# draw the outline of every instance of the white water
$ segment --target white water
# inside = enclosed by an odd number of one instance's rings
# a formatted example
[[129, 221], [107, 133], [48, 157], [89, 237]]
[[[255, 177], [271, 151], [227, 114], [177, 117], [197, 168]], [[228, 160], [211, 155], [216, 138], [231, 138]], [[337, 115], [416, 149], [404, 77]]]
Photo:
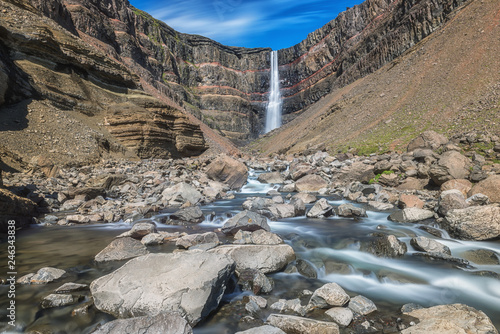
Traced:
[[281, 126], [281, 98], [279, 86], [278, 58], [277, 51], [271, 51], [271, 72], [270, 91], [270, 95], [268, 104], [266, 112], [266, 118], [265, 131], [266, 133], [272, 130]]

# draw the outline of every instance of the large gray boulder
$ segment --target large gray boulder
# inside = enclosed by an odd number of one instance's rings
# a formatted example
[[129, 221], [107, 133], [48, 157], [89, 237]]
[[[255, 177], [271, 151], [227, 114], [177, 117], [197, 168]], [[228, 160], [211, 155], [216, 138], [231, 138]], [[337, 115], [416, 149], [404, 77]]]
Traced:
[[192, 206], [194, 207], [189, 207], [183, 208], [170, 215], [170, 219], [181, 224], [194, 224], [201, 223], [204, 219], [204, 215], [200, 207], [198, 206]]
[[375, 234], [375, 239], [362, 245], [361, 249], [364, 251], [367, 251], [379, 257], [389, 257], [394, 258], [403, 256], [407, 251], [407, 247], [405, 243], [397, 239], [397, 237], [393, 235]]
[[155, 316], [145, 316], [126, 319], [120, 319], [109, 322], [99, 327], [92, 333], [95, 334], [160, 334], [192, 334], [192, 329], [186, 320], [177, 314], [171, 313], [161, 313]]
[[416, 249], [420, 251], [428, 252], [433, 253], [443, 253], [449, 255], [451, 255], [451, 251], [450, 251], [449, 247], [446, 246], [432, 239], [431, 239], [421, 236], [417, 237], [415, 237], [411, 239], [410, 244]]
[[330, 308], [333, 306], [344, 306], [349, 302], [350, 298], [348, 294], [344, 290], [342, 287], [335, 283], [328, 283], [314, 291], [313, 295], [312, 295], [308, 305], [307, 304], [307, 309], [310, 310], [317, 308]]
[[257, 269], [265, 273], [277, 272], [286, 267], [288, 263], [295, 260], [295, 254], [293, 248], [287, 244], [271, 245], [224, 245], [208, 251], [211, 253], [222, 254], [230, 256], [235, 262], [238, 270], [249, 269]]
[[266, 322], [273, 326], [281, 329], [285, 332], [295, 334], [295, 333], [320, 334], [336, 334], [340, 333], [339, 327], [336, 323], [332, 322], [328, 322], [315, 320], [296, 316], [280, 314], [272, 314], [268, 317]]
[[311, 209], [307, 212], [306, 216], [310, 218], [318, 218], [325, 217], [334, 216], [335, 214], [333, 206], [331, 206], [325, 198], [322, 198], [316, 202]]
[[451, 210], [447, 214], [444, 220], [444, 226], [452, 236], [464, 240], [486, 240], [500, 237], [500, 207], [497, 203], [492, 205], [468, 207], [469, 208]]
[[207, 166], [206, 174], [210, 179], [221, 182], [228, 185], [232, 189], [238, 189], [242, 187], [247, 181], [248, 175], [248, 170], [244, 163], [229, 157], [225, 155], [219, 155], [216, 159]]
[[222, 228], [223, 233], [232, 235], [236, 234], [239, 230], [250, 231], [254, 231], [259, 229], [263, 229], [270, 232], [270, 228], [265, 217], [257, 213], [250, 211], [245, 210], [237, 214], [227, 221]]
[[167, 254], [151, 254], [133, 259], [115, 271], [92, 282], [90, 288], [96, 308], [119, 318], [125, 318], [141, 316], [153, 316], [163, 312], [176, 312], [186, 319], [191, 326], [195, 325], [217, 307], [225, 291], [229, 280], [235, 269], [235, 262], [225, 255], [198, 251], [190, 251], [181, 253]]
[[166, 206], [179, 206], [183, 204], [187, 201], [194, 205], [198, 203], [202, 199], [202, 195], [196, 188], [189, 184], [183, 182], [175, 185], [171, 187], [165, 189], [162, 193], [162, 199]]
[[95, 256], [95, 261], [99, 263], [101, 262], [116, 261], [127, 260], [136, 257], [145, 255], [149, 253], [146, 247], [139, 241], [135, 239], [128, 237], [122, 237], [114, 240], [105, 248]]
[[426, 334], [430, 333], [449, 334], [463, 333], [486, 334], [498, 334], [498, 332], [490, 319], [483, 312], [462, 304], [453, 304], [449, 305], [440, 305], [428, 308], [424, 308], [411, 311], [407, 314], [418, 319], [419, 323], [402, 331], [401, 334]]
[[118, 238], [127, 237], [133, 238], [136, 239], [141, 239], [145, 236], [151, 233], [157, 233], [156, 225], [154, 223], [150, 222], [141, 222], [133, 225], [133, 226], [130, 231], [125, 232], [118, 236]]
[[309, 174], [304, 176], [295, 182], [295, 185], [298, 192], [318, 192], [320, 189], [325, 188], [328, 186], [328, 182], [326, 181], [321, 177], [317, 175], [313, 174]]
[[283, 204], [275, 204], [269, 207], [269, 211], [273, 214], [274, 219], [278, 219], [294, 217], [296, 216], [296, 210], [294, 205], [285, 203]]
[[437, 212], [444, 216], [451, 210], [456, 209], [462, 209], [467, 207], [468, 205], [465, 198], [463, 194], [460, 190], [453, 189], [449, 190], [443, 191], [440, 195], [437, 207]]
[[471, 164], [470, 160], [459, 152], [452, 150], [443, 153], [437, 163], [433, 164], [430, 169], [429, 174], [431, 178], [437, 185], [441, 185], [447, 181], [454, 179], [465, 179], [469, 176], [470, 172], [469, 168]]

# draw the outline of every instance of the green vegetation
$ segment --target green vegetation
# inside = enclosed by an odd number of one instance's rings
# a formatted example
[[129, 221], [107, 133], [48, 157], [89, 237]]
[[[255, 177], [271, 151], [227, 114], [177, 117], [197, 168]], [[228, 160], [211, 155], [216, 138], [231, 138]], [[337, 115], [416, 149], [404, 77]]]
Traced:
[[380, 179], [381, 175], [389, 175], [394, 173], [394, 171], [392, 171], [388, 170], [390, 171], [385, 171], [380, 174], [377, 174], [374, 179], [373, 177], [369, 182], [369, 184], [371, 184], [378, 183], [379, 179]]

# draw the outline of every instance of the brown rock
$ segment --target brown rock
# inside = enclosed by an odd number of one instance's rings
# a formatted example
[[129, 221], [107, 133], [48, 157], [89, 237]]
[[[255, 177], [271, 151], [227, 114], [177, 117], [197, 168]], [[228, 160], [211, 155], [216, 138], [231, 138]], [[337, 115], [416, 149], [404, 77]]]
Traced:
[[325, 188], [328, 186], [328, 182], [319, 176], [314, 174], [310, 174], [303, 177], [296, 181], [295, 185], [298, 192], [316, 192], [323, 188]]
[[433, 131], [426, 131], [415, 138], [408, 144], [407, 151], [410, 152], [418, 148], [425, 148], [434, 150], [447, 143], [448, 139], [444, 136]]
[[32, 201], [26, 198], [20, 197], [5, 189], [0, 189], [0, 232], [6, 232], [8, 228], [8, 221], [15, 221], [15, 227], [22, 227], [31, 223], [34, 217], [38, 215], [36, 208], [36, 204]]
[[239, 189], [246, 183], [248, 175], [248, 171], [247, 167], [243, 163], [232, 158], [226, 155], [219, 155], [214, 161], [209, 164], [207, 168], [206, 173], [209, 178], [226, 184], [232, 189]]
[[428, 179], [419, 179], [411, 177], [405, 179], [400, 185], [396, 187], [396, 189], [401, 190], [423, 190], [426, 185], [427, 187], [427, 185], [429, 181]]
[[443, 193], [443, 191], [455, 189], [460, 191], [467, 197], [468, 192], [470, 191], [472, 187], [472, 183], [469, 181], [465, 179], [453, 179], [448, 181], [447, 181], [441, 185], [440, 189]]
[[469, 197], [479, 193], [486, 195], [489, 199], [491, 203], [500, 203], [500, 175], [493, 175], [482, 181], [476, 184], [468, 193]]
[[399, 200], [398, 205], [401, 209], [415, 207], [421, 209], [423, 209], [425, 203], [417, 196], [416, 195], [402, 194], [401, 193]]
[[440, 185], [451, 179], [463, 179], [467, 178], [470, 173], [469, 166], [470, 168], [470, 160], [466, 157], [457, 151], [452, 150], [447, 152], [443, 153], [437, 163], [432, 166], [429, 172], [431, 179], [438, 185]]

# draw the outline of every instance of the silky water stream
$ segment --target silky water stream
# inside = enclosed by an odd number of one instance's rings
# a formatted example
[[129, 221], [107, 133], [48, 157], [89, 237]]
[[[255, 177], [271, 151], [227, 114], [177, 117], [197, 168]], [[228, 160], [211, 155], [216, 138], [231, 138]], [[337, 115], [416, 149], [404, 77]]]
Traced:
[[[369, 217], [358, 220], [336, 217], [317, 219], [298, 217], [268, 222], [273, 232], [278, 234], [294, 248], [298, 259], [306, 260], [317, 272], [317, 279], [308, 278], [297, 273], [276, 273], [269, 276], [275, 281], [275, 288], [268, 298], [269, 304], [281, 298], [290, 299], [297, 298], [304, 289], [314, 290], [327, 282], [336, 282], [352, 295], [361, 294], [373, 300], [381, 311], [395, 314], [404, 303], [417, 303], [427, 307], [440, 304], [463, 303], [484, 311], [500, 330], [500, 282], [499, 278], [477, 275], [482, 270], [500, 274], [500, 265], [479, 265], [471, 263], [472, 268], [461, 269], [444, 262], [428, 261], [412, 255], [415, 251], [409, 244], [411, 237], [420, 236], [436, 239], [450, 248], [453, 256], [462, 257], [467, 250], [488, 249], [500, 254], [500, 241], [481, 242], [453, 240], [442, 230], [443, 238], [438, 238], [419, 228], [420, 224], [406, 224], [394, 223], [387, 220], [388, 213], [367, 211]], [[17, 333], [35, 329], [40, 330], [48, 329], [53, 333], [89, 333], [99, 324], [112, 320], [112, 316], [94, 310], [86, 316], [71, 316], [72, 310], [79, 305], [48, 309], [41, 309], [40, 300], [65, 282], [87, 283], [112, 271], [124, 263], [96, 266], [93, 257], [119, 234], [130, 229], [130, 225], [122, 223], [113, 224], [63, 227], [36, 227], [18, 232], [16, 246], [16, 261], [18, 277], [47, 266], [65, 269], [70, 275], [62, 281], [45, 285], [16, 285], [16, 329], [7, 324], [8, 286], [0, 285], [0, 332], [5, 333]], [[252, 196], [264, 196], [273, 186], [259, 183], [256, 179], [257, 173], [251, 172], [247, 185], [230, 200], [220, 200], [202, 207], [207, 218], [201, 224], [189, 228], [188, 233], [201, 233], [222, 227], [229, 217], [242, 210], [241, 205], [246, 198]], [[236, 289], [225, 295], [220, 310], [194, 329], [195, 334], [212, 333], [233, 333], [239, 330], [238, 323], [245, 314], [242, 298], [250, 293]], [[360, 250], [360, 243], [371, 239], [374, 232], [393, 234], [408, 245], [408, 253], [400, 259], [380, 258]], [[152, 217], [159, 229], [171, 232], [186, 231], [186, 227], [159, 224], [159, 217]], [[154, 252], [171, 252], [175, 247], [169, 244], [149, 249]], [[1, 258], [7, 259], [7, 244], [3, 240], [0, 254]], [[0, 266], [1, 273], [8, 272], [6, 259]], [[346, 202], [331, 200], [330, 204], [337, 206]], [[264, 319], [271, 311], [265, 311], [260, 315]], [[81, 303], [88, 301], [88, 294]]]

